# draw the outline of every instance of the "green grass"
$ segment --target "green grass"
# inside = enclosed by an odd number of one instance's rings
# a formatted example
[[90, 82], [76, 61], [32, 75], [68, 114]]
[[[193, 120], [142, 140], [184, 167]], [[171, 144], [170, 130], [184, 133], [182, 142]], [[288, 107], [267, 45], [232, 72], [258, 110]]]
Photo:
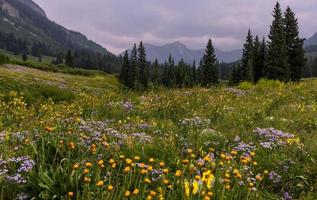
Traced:
[[[0, 66], [0, 159], [9, 162], [0, 166], [0, 170], [6, 166], [10, 171], [0, 177], [0, 199], [14, 199], [23, 192], [37, 199], [124, 199], [127, 191], [133, 192], [136, 188], [140, 190], [139, 194], [129, 196], [130, 199], [208, 199], [211, 195], [213, 199], [281, 199], [287, 191], [294, 199], [317, 199], [317, 162], [317, 79], [307, 79], [297, 84], [286, 84], [276, 81], [261, 80], [257, 85], [243, 83], [235, 88], [228, 88], [224, 85], [210, 89], [198, 88], [174, 90], [160, 89], [141, 94], [123, 90], [115, 77], [101, 73], [94, 73], [83, 75], [46, 71], [14, 65]], [[252, 131], [258, 128], [273, 128], [295, 135], [292, 139], [280, 138], [270, 150], [260, 146], [266, 140]], [[6, 177], [14, 175], [22, 163], [15, 163], [9, 158], [27, 156], [36, 162], [32, 170], [20, 174], [26, 179], [26, 183], [20, 184], [8, 181]], [[158, 170], [169, 170], [164, 174], [160, 174], [160, 179], [148, 170], [141, 174], [141, 166], [136, 164], [141, 162]], [[242, 141], [255, 147], [252, 151], [231, 151]], [[265, 171], [266, 169], [275, 179], [280, 176], [279, 182], [273, 182]], [[151, 180], [150, 184], [143, 183], [146, 178]], [[181, 176], [174, 175], [179, 169]], [[240, 186], [238, 181], [243, 181], [244, 185]], [[89, 169], [89, 173], [85, 174], [84, 169]], [[108, 190], [109, 185], [113, 186], [113, 190]], [[130, 170], [123, 172], [128, 165]], [[123, 154], [126, 159], [119, 159]], [[103, 185], [95, 185], [101, 181]], [[199, 163], [205, 158], [204, 164]], [[214, 155], [209, 161], [209, 155]], [[154, 157], [154, 162], [148, 160]], [[159, 163], [164, 162], [165, 166]]]

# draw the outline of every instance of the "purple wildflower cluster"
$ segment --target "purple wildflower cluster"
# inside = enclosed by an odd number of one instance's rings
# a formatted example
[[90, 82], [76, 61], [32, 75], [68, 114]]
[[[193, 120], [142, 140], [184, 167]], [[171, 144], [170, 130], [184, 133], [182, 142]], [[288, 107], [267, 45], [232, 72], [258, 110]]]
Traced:
[[240, 152], [248, 153], [248, 155], [251, 151], [255, 150], [255, 145], [254, 147], [253, 143], [246, 144], [246, 143], [242, 141], [238, 143], [237, 146], [236, 145], [233, 149], [237, 151], [242, 151]]
[[275, 171], [271, 171], [269, 174], [269, 178], [272, 182], [273, 180], [273, 183], [277, 183], [281, 181], [281, 176], [276, 173]]
[[205, 119], [198, 117], [195, 117], [191, 118], [186, 118], [181, 121], [182, 126], [183, 125], [186, 125], [198, 127], [206, 127], [209, 123], [210, 125], [210, 121], [209, 119]]
[[[21, 175], [31, 171], [35, 165], [35, 161], [25, 156], [21, 156], [23, 157], [16, 157], [10, 158], [7, 160], [0, 160], [0, 176], [4, 176], [9, 182], [20, 184], [26, 183], [26, 179]], [[11, 166], [12, 164], [19, 165], [18, 169], [13, 173], [9, 174], [10, 171], [8, 166], [10, 165]]]
[[285, 140], [296, 137], [292, 134], [283, 132], [284, 131], [277, 130], [274, 128], [267, 128], [261, 129], [260, 127], [253, 131], [258, 134], [261, 137], [265, 139], [259, 143], [264, 148], [272, 149], [277, 146], [281, 145], [285, 145]]

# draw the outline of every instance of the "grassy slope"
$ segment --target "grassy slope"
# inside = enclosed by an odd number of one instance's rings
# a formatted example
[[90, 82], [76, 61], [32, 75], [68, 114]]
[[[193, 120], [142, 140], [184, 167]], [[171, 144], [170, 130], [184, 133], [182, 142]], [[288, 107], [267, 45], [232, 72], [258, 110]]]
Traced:
[[[209, 146], [220, 152], [230, 151], [235, 144], [234, 139], [237, 135], [246, 143], [253, 142], [258, 146], [259, 139], [252, 131], [258, 127], [265, 128], [272, 127], [298, 136], [303, 146], [299, 150], [296, 146], [279, 147], [273, 150], [266, 150], [258, 147], [256, 160], [259, 165], [253, 169], [260, 172], [265, 169], [276, 172], [282, 176], [282, 182], [272, 184], [268, 179], [261, 183], [256, 194], [248, 194], [246, 189], [235, 192], [226, 191], [218, 184], [213, 192], [219, 200], [224, 193], [228, 199], [246, 198], [273, 199], [282, 196], [284, 192], [289, 192], [293, 197], [305, 199], [316, 199], [317, 194], [316, 171], [317, 147], [317, 80], [307, 80], [297, 85], [268, 81], [263, 81], [255, 86], [244, 84], [233, 90], [224, 87], [207, 89], [196, 88], [185, 90], [166, 90], [154, 91], [141, 95], [120, 90], [116, 77], [105, 75], [79, 76], [67, 74], [46, 72], [24, 67], [7, 65], [0, 67], [0, 100], [6, 103], [0, 104], [0, 129], [7, 133], [8, 139], [0, 149], [3, 158], [14, 156], [29, 155], [32, 159], [37, 159], [37, 163], [57, 185], [43, 180], [42, 170], [30, 175], [31, 188], [15, 188], [0, 179], [0, 185], [3, 184], [0, 199], [11, 199], [19, 192], [24, 191], [36, 196], [43, 191], [48, 199], [55, 195], [61, 198], [66, 196], [68, 191], [80, 192], [86, 198], [121, 199], [128, 186], [138, 180], [137, 176], [131, 178], [131, 182], [118, 175], [123, 172], [114, 171], [112, 183], [117, 191], [110, 196], [99, 192], [87, 193], [83, 188], [82, 177], [78, 177], [80, 188], [76, 188], [71, 169], [74, 163], [83, 163], [87, 161], [95, 163], [102, 157], [105, 161], [111, 158], [116, 158], [121, 154], [132, 157], [138, 154], [145, 163], [151, 157], [164, 161], [171, 171], [180, 166], [178, 160], [184, 156], [181, 152], [190, 147], [198, 155]], [[78, 123], [71, 120], [78, 117], [84, 120], [104, 121], [108, 127], [124, 135], [143, 132], [152, 138], [152, 142], [141, 143], [133, 137], [127, 139], [107, 134], [104, 128], [99, 129], [107, 135], [102, 137], [93, 153], [90, 145], [82, 142], [87, 137], [93, 137], [96, 131], [78, 130]], [[95, 184], [109, 169], [107, 164], [105, 169], [100, 172], [97, 168], [93, 168], [91, 173], [92, 183], [90, 190], [97, 191]], [[31, 131], [27, 137], [31, 144], [14, 140], [16, 131]], [[27, 108], [16, 99], [21, 95], [10, 94], [10, 90], [22, 92], [28, 104]], [[196, 121], [202, 124], [193, 126], [184, 125], [181, 120], [199, 117]], [[175, 181], [175, 193], [166, 193], [176, 198], [185, 197]], [[39, 130], [42, 138], [39, 142], [33, 133], [34, 129]], [[132, 110], [124, 108], [124, 101], [132, 102]], [[73, 151], [68, 150], [70, 142], [74, 142], [77, 150]], [[109, 149], [104, 149], [104, 137], [110, 145]], [[58, 102], [54, 104], [47, 99], [51, 97]], [[287, 172], [283, 169], [286, 164], [290, 167]], [[123, 146], [117, 146], [115, 142], [123, 142]], [[97, 124], [92, 127], [97, 130], [101, 124]], [[142, 128], [145, 123], [151, 128]], [[14, 147], [19, 147], [19, 151], [13, 151]], [[211, 129], [220, 133], [215, 135]], [[66, 118], [70, 123], [64, 124]], [[221, 169], [219, 165], [217, 160], [217, 169]], [[61, 140], [65, 146], [60, 146]], [[118, 183], [123, 183], [122, 189]], [[173, 180], [172, 174], [169, 178]]]

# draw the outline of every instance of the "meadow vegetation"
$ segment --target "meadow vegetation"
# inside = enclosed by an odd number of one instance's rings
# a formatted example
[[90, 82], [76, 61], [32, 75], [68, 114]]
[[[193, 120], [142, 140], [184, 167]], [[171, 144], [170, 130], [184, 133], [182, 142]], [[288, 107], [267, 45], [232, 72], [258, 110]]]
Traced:
[[157, 199], [317, 199], [317, 173], [316, 169], [317, 147], [317, 80], [310, 79], [295, 84], [276, 81], [260, 80], [258, 84], [242, 83], [236, 87], [219, 86], [208, 89], [201, 88], [183, 89], [160, 89], [143, 93], [132, 92], [122, 89], [115, 76], [93, 73], [88, 76], [55, 73], [14, 65], [0, 66], [0, 199]]

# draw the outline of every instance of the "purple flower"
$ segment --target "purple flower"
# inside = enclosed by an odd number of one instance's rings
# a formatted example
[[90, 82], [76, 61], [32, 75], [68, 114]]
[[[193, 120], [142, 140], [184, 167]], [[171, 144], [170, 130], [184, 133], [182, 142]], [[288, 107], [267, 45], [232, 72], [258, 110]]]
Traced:
[[293, 199], [288, 192], [285, 192], [284, 195], [283, 200], [292, 200]]

